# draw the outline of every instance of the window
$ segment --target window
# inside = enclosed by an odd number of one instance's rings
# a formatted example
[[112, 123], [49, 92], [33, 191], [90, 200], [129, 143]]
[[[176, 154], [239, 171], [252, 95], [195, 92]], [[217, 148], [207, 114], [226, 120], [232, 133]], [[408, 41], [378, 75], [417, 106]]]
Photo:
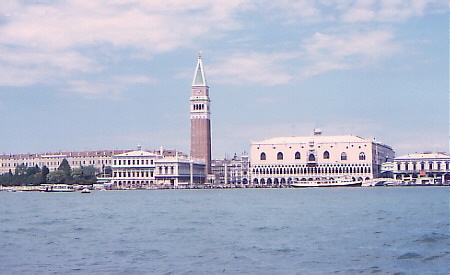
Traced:
[[260, 155], [260, 160], [266, 160], [266, 155], [263, 151]]
[[347, 154], [344, 152], [342, 152], [341, 155], [341, 160], [347, 160]]
[[323, 154], [323, 159], [329, 159], [330, 157], [330, 155], [328, 151], [325, 151]]
[[359, 155], [359, 160], [365, 160], [366, 158], [364, 151], [363, 153], [362, 151]]
[[295, 159], [300, 159], [301, 157], [300, 152], [296, 152], [295, 155]]
[[315, 161], [315, 155], [314, 154], [310, 154], [308, 160], [311, 161]]
[[278, 152], [277, 155], [277, 160], [283, 160], [283, 153], [282, 152]]

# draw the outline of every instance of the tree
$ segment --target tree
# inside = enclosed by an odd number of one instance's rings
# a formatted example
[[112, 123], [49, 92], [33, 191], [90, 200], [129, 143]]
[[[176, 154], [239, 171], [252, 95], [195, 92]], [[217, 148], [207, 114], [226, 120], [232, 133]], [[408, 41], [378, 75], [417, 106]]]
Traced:
[[92, 184], [96, 182], [97, 181], [96, 174], [98, 173], [98, 169], [91, 165], [89, 166], [82, 167], [75, 169], [73, 169], [72, 174], [72, 183], [88, 184]]
[[72, 175], [71, 174], [71, 168], [67, 160], [67, 159], [64, 158], [61, 163], [59, 167], [58, 168], [59, 171], [62, 171], [68, 176]]
[[67, 180], [68, 178], [65, 172], [61, 170], [57, 170], [57, 171], [52, 172], [48, 174], [47, 179], [48, 182], [51, 183], [67, 183]]
[[41, 175], [40, 184], [44, 184], [47, 183], [47, 176], [49, 173], [50, 172], [47, 166], [44, 165], [42, 169]]

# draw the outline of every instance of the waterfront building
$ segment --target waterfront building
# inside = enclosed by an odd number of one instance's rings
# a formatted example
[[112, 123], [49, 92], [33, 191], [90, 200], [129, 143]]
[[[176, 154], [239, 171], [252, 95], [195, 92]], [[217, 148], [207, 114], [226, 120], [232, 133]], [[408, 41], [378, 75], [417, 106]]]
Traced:
[[162, 158], [162, 155], [144, 151], [139, 148], [137, 150], [115, 155], [113, 156], [112, 173], [111, 181], [112, 185], [115, 189], [134, 189], [147, 188], [155, 183], [155, 162], [158, 158]]
[[391, 147], [375, 140], [350, 135], [338, 136], [323, 136], [320, 130], [316, 129], [313, 136], [293, 137], [279, 137], [251, 143], [251, 185], [256, 186], [285, 186], [293, 181], [304, 180], [312, 180], [324, 178], [332, 178], [347, 177], [355, 181], [368, 181], [381, 176], [381, 165], [394, 159], [395, 153]]
[[198, 61], [196, 67], [192, 84], [190, 103], [191, 136], [191, 149], [190, 154], [191, 158], [205, 161], [205, 174], [208, 175], [211, 171], [211, 133], [210, 110], [210, 105], [209, 88], [206, 81], [205, 74], [201, 57], [199, 52]]
[[248, 185], [249, 181], [249, 176], [250, 162], [248, 154], [244, 153], [240, 156], [234, 155], [234, 157], [230, 159], [226, 158], [218, 160], [212, 160], [211, 168], [214, 179], [213, 184], [217, 186], [232, 187], [243, 187]]
[[434, 153], [426, 152], [424, 153], [419, 153], [409, 154], [398, 157], [395, 158], [392, 166], [394, 178], [412, 184], [448, 184], [450, 181], [450, 156], [445, 153]]
[[74, 151], [68, 152], [40, 153], [42, 154], [20, 154], [0, 155], [0, 174], [4, 174], [10, 171], [13, 173], [18, 166], [22, 165], [26, 167], [30, 167], [37, 166], [41, 168], [46, 165], [50, 172], [57, 170], [63, 160], [66, 159], [71, 167], [72, 168], [79, 168], [85, 166], [93, 166], [98, 169], [100, 173], [104, 173], [106, 168], [112, 164], [112, 156], [121, 153], [131, 150], [97, 150], [95, 151], [82, 151], [78, 152]]
[[185, 188], [189, 186], [194, 186], [203, 182], [205, 176], [204, 172], [205, 168], [204, 162], [199, 162], [193, 161], [185, 155], [181, 153], [172, 154], [168, 151], [161, 150], [160, 152], [153, 151], [153, 152], [143, 150], [139, 147], [138, 150], [127, 152], [113, 156], [112, 175], [110, 181], [110, 185], [115, 189], [148, 189], [171, 188]]
[[202, 161], [195, 161], [190, 158], [186, 156], [175, 156], [171, 157], [167, 157], [161, 158], [156, 161], [155, 177], [156, 183], [158, 188], [182, 188], [195, 187], [200, 185], [205, 182], [205, 163]]

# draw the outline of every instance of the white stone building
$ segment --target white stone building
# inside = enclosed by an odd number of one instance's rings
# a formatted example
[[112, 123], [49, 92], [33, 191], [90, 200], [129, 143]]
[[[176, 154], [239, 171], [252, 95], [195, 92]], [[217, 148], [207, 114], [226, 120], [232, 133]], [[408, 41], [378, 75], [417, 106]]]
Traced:
[[251, 143], [251, 186], [284, 186], [295, 180], [312, 180], [320, 178], [329, 178], [348, 177], [355, 181], [369, 181], [380, 176], [381, 170], [381, 165], [385, 162], [393, 160], [395, 153], [391, 147], [374, 140], [349, 135], [343, 136], [323, 136], [319, 129], [312, 136], [294, 137], [279, 137]]
[[199, 186], [205, 182], [205, 161], [195, 161], [185, 156], [176, 156], [172, 157], [167, 157], [156, 160], [155, 180], [159, 187], [166, 188], [185, 188]]
[[393, 170], [394, 178], [412, 184], [448, 184], [450, 180], [450, 155], [443, 153], [415, 153], [401, 156], [395, 158], [392, 166]]
[[186, 155], [170, 154], [164, 155], [164, 153], [150, 152], [140, 149], [138, 150], [124, 153], [113, 156], [112, 175], [110, 182], [113, 189], [148, 189], [171, 188], [184, 188], [196, 185], [204, 181], [205, 175], [205, 162], [192, 161]]
[[147, 188], [155, 183], [155, 161], [163, 156], [156, 154], [141, 150], [138, 150], [115, 155], [114, 154], [113, 158], [111, 183], [115, 189], [134, 189]]

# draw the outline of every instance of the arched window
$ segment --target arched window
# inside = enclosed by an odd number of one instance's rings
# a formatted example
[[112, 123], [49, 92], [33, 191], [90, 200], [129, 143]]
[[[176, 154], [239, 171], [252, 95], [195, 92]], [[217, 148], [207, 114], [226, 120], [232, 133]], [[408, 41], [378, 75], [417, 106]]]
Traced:
[[323, 159], [329, 159], [330, 157], [330, 155], [328, 151], [325, 151], [323, 154]]
[[260, 155], [260, 160], [266, 160], [266, 155], [263, 151]]
[[295, 159], [300, 159], [301, 157], [300, 152], [296, 152], [295, 155]]
[[359, 160], [365, 160], [366, 158], [364, 151], [363, 153], [362, 151], [359, 155]]
[[315, 161], [315, 155], [314, 154], [310, 154], [308, 160], [311, 161]]
[[341, 155], [341, 160], [347, 160], [347, 154], [344, 152], [342, 152]]
[[283, 160], [283, 153], [282, 152], [278, 152], [277, 155], [277, 160]]

